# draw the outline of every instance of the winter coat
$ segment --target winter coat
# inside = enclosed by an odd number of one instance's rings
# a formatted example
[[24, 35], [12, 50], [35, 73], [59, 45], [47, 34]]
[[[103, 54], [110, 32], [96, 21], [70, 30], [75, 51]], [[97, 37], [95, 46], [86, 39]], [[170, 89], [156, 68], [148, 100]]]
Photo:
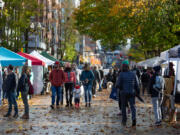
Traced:
[[[81, 73], [80, 80], [81, 81], [83, 82], [83, 85], [88, 85], [86, 86], [91, 85], [92, 85], [94, 78], [95, 80], [94, 75], [92, 71], [84, 71]], [[86, 79], [88, 79], [88, 82], [85, 82]]]
[[155, 75], [151, 78], [150, 83], [150, 91], [151, 97], [159, 97], [162, 92], [164, 88], [164, 81], [163, 77], [158, 75]]
[[64, 82], [67, 83], [71, 83], [76, 84], [76, 76], [74, 72], [64, 72], [65, 80]]
[[51, 81], [52, 86], [54, 86], [58, 87], [63, 85], [65, 79], [64, 72], [60, 69], [55, 69], [50, 73], [49, 77], [50, 83]]
[[74, 98], [78, 98], [79, 99], [81, 95], [81, 89], [79, 88], [80, 89], [75, 89], [73, 90], [74, 96]]
[[5, 82], [5, 91], [8, 93], [6, 94], [13, 92], [17, 91], [16, 90], [16, 85], [17, 87], [16, 80], [16, 76], [14, 72], [13, 72], [9, 74], [8, 74], [6, 79], [5, 80], [4, 84]]
[[28, 78], [26, 74], [24, 73], [23, 73], [20, 78], [18, 82], [18, 85], [17, 90], [23, 92], [28, 92], [29, 90]]
[[116, 83], [116, 88], [119, 88], [120, 91], [124, 93], [133, 95], [141, 93], [140, 92], [140, 91], [138, 79], [136, 75], [132, 72], [128, 71], [129, 72], [121, 72], [119, 75], [118, 79]]

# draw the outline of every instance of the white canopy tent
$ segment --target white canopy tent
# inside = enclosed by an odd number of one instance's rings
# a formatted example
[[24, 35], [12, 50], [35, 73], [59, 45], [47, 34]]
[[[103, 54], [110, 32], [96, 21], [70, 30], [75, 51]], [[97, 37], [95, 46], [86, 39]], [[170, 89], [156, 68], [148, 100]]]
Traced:
[[164, 62], [166, 61], [159, 57], [153, 57], [155, 58], [151, 58], [144, 61], [142, 61], [136, 64], [139, 66], [148, 67], [152, 67], [160, 65]]
[[176, 90], [178, 91], [180, 91], [180, 85], [179, 83], [177, 84], [178, 81], [176, 80], [180, 80], [179, 67], [180, 61], [180, 57], [178, 53], [178, 51], [180, 47], [180, 45], [178, 45], [174, 47], [161, 53], [161, 58], [166, 60], [169, 62], [167, 63], [172, 62], [173, 62], [173, 63], [175, 67], [175, 74], [176, 72], [175, 76], [176, 74], [175, 79], [174, 90], [174, 94], [175, 96]]
[[55, 64], [54, 63], [54, 61], [48, 59], [40, 54], [36, 51], [34, 51], [29, 54], [43, 61], [46, 65], [47, 66]]

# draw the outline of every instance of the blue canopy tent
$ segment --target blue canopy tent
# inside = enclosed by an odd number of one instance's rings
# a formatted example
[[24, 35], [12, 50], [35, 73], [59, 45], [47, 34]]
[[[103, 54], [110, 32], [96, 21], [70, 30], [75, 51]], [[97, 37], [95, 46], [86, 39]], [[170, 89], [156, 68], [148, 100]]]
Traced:
[[7, 49], [3, 47], [0, 47], [0, 65], [3, 66], [9, 66], [10, 64], [14, 66], [23, 66], [27, 60], [23, 57]]

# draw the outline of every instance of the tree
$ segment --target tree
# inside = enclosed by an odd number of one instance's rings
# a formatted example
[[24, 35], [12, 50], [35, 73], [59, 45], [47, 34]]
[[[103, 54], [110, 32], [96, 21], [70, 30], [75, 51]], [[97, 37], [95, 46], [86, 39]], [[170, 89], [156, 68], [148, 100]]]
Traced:
[[103, 44], [108, 48], [114, 49], [118, 45], [124, 45], [127, 39], [131, 39], [134, 44], [138, 45], [138, 49], [142, 51], [146, 58], [155, 56], [160, 54], [160, 52], [173, 46], [180, 42], [180, 38], [178, 34], [180, 21], [180, 5], [178, 5], [177, 0], [150, 0], [146, 1], [142, 0], [135, 0], [137, 1], [131, 0], [85, 0], [87, 1], [82, 1], [80, 7], [75, 10], [74, 14], [76, 21], [75, 25], [78, 31], [82, 34], [87, 35], [91, 37], [95, 40], [101, 40]]
[[73, 0], [64, 0], [63, 5], [63, 13], [61, 23], [61, 42], [59, 50], [60, 55], [60, 59], [61, 59], [69, 61], [73, 61], [76, 57], [76, 53], [77, 54], [75, 49], [75, 45], [78, 41], [79, 39], [79, 35], [77, 31], [73, 27], [74, 21], [74, 17], [73, 19], [72, 13], [74, 9]]
[[29, 42], [24, 40], [23, 41], [23, 36], [30, 25], [30, 18], [33, 16], [37, 15], [39, 4], [38, 6], [37, 0], [4, 0], [5, 4], [0, 23], [0, 29], [2, 30], [1, 39], [1, 45], [14, 51], [20, 51], [20, 48], [26, 43], [24, 42]]

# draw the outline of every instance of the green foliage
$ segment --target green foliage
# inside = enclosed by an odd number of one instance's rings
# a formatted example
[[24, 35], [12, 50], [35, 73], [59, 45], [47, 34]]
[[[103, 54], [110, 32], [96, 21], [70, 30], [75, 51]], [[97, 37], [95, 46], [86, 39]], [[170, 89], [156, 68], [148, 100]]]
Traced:
[[80, 35], [78, 33], [73, 27], [74, 23], [74, 19], [72, 15], [72, 13], [74, 9], [73, 0], [64, 0], [63, 6], [64, 10], [62, 18], [63, 18], [63, 21], [61, 21], [61, 27], [62, 31], [61, 38], [62, 36], [61, 47], [60, 46], [59, 51], [61, 55], [61, 59], [65, 60], [66, 61], [71, 61], [75, 60], [75, 59], [77, 55], [77, 53], [75, 49], [75, 45], [79, 40]]
[[[159, 53], [164, 50], [174, 46], [180, 43], [180, 34], [178, 34], [180, 31], [180, 6], [177, 2], [177, 0], [152, 0], [148, 1], [140, 0], [135, 1], [133, 0], [85, 0], [81, 2], [80, 7], [75, 10], [74, 15], [75, 20], [76, 18], [75, 26], [78, 31], [82, 34], [87, 35], [91, 37], [95, 40], [101, 40], [103, 45], [107, 48], [114, 49], [118, 45], [124, 45], [128, 38], [131, 39], [134, 44], [138, 46], [138, 50], [132, 48], [131, 51], [136, 54], [134, 57], [140, 57], [144, 54], [145, 59], [146, 58], [161, 54]], [[137, 54], [142, 52], [140, 56]]]
[[24, 34], [26, 29], [29, 28], [30, 24], [30, 18], [33, 16], [37, 15], [37, 11], [38, 7], [40, 10], [40, 5], [38, 5], [37, 0], [2, 0], [5, 2], [5, 6], [3, 10], [2, 15], [0, 19], [0, 29], [2, 30], [1, 37], [1, 41], [2, 39], [1, 45], [14, 51], [20, 51], [20, 49], [24, 44], [22, 37]]

